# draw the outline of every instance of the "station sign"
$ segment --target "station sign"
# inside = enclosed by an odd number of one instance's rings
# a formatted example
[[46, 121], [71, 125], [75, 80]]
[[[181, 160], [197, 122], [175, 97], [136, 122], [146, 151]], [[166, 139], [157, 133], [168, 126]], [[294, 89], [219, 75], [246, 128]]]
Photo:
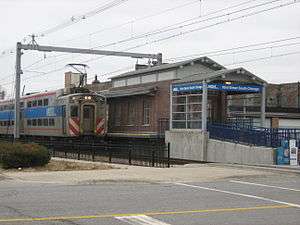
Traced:
[[[262, 90], [262, 85], [248, 85], [230, 84], [208, 84], [208, 90], [213, 90], [230, 92], [234, 92], [253, 93], [260, 93]], [[172, 91], [176, 93], [186, 92], [195, 91], [201, 91], [203, 87], [202, 83], [194, 83], [190, 84], [174, 84], [172, 87]]]

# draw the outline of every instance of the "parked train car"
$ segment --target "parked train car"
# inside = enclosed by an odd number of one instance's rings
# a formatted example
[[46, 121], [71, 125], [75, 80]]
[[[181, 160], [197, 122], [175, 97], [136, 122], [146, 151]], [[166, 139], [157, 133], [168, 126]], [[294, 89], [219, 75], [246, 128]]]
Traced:
[[[26, 136], [66, 137], [74, 137], [92, 135], [105, 136], [107, 129], [107, 109], [105, 97], [94, 93], [83, 93], [63, 94], [62, 89], [57, 91], [40, 93], [23, 96], [20, 102], [21, 111], [20, 120], [20, 134]], [[9, 135], [13, 133], [14, 125], [14, 100], [0, 102], [0, 134], [5, 135]]]

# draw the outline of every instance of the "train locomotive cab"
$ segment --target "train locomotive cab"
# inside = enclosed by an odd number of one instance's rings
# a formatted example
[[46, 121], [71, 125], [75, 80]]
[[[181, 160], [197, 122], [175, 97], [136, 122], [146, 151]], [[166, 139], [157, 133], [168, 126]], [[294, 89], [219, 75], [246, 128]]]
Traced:
[[88, 93], [80, 93], [76, 94], [72, 94], [68, 96], [69, 103], [68, 116], [67, 114], [68, 119], [68, 123], [66, 127], [68, 128], [66, 132], [69, 136], [86, 136], [95, 135], [104, 136], [106, 133], [106, 100], [104, 96], [98, 94]]

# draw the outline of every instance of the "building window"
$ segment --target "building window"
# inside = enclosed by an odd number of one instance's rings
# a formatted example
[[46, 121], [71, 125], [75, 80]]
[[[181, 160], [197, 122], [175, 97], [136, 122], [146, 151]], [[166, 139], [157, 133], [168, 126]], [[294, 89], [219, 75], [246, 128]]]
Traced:
[[143, 124], [145, 125], [149, 125], [150, 123], [150, 109], [151, 111], [150, 101], [146, 101], [146, 99], [143, 103]]
[[142, 83], [156, 82], [157, 80], [157, 75], [155, 74], [149, 74], [151, 75], [146, 75], [142, 76], [142, 77], [141, 80], [142, 78]]
[[32, 126], [37, 126], [37, 121], [38, 120], [34, 119], [32, 121]]
[[78, 117], [78, 106], [72, 106], [71, 105], [70, 110], [71, 117]]
[[115, 80], [117, 81], [113, 81], [113, 87], [121, 87], [126, 86], [126, 80]]
[[129, 101], [128, 104], [128, 125], [134, 125], [136, 116], [136, 109], [134, 103], [135, 102]]
[[31, 119], [27, 120], [27, 126], [31, 126], [32, 125], [32, 121], [30, 120]]
[[49, 104], [49, 99], [43, 99], [43, 104], [44, 106], [48, 106]]
[[140, 77], [135, 77], [131, 78], [128, 78], [127, 81], [127, 86], [130, 85], [135, 85], [140, 84]]
[[115, 115], [115, 126], [121, 126], [121, 120], [122, 112], [122, 108], [120, 103], [117, 103], [115, 106], [115, 113], [114, 111]]

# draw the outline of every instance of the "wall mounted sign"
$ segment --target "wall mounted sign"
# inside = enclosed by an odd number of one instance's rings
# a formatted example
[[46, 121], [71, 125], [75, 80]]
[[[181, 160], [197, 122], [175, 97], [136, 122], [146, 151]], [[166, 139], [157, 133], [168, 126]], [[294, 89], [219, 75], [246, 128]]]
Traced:
[[[214, 90], [230, 92], [234, 92], [251, 93], [260, 93], [262, 90], [262, 85], [248, 85], [230, 84], [208, 84], [208, 90]], [[194, 83], [190, 84], [176, 84], [172, 85], [172, 88], [173, 92], [177, 93], [195, 91], [201, 91], [202, 89], [202, 83]]]

